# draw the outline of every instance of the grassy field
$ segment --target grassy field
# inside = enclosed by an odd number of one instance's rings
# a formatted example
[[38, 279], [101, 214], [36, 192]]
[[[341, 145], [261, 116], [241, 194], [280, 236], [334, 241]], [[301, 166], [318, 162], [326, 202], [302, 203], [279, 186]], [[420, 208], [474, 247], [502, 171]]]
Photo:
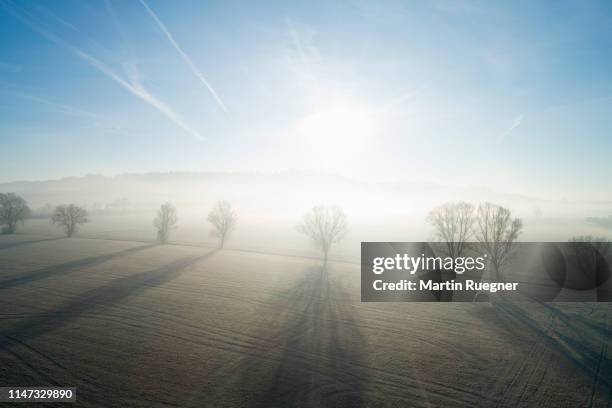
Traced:
[[608, 352], [607, 306], [591, 304], [562, 305], [452, 304], [379, 304], [359, 303], [359, 264], [334, 261], [324, 270], [317, 259], [179, 245], [156, 246], [147, 243], [97, 239], [62, 239], [28, 234], [0, 237], [0, 384], [10, 386], [43, 385], [76, 386], [78, 407], [377, 407], [534, 406], [543, 407], [610, 406], [612, 366]]

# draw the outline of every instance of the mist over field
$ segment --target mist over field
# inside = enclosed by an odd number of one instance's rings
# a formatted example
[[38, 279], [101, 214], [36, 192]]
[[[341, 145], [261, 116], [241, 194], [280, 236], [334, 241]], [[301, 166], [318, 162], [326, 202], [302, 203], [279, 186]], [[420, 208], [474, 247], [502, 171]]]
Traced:
[[361, 241], [426, 241], [432, 239], [432, 229], [426, 218], [430, 210], [445, 202], [467, 201], [477, 205], [482, 202], [492, 202], [509, 208], [525, 222], [522, 241], [566, 241], [573, 236], [588, 235], [609, 237], [612, 231], [606, 221], [611, 212], [612, 202], [591, 200], [571, 201], [562, 198], [546, 199], [473, 187], [453, 187], [430, 183], [370, 182], [322, 173], [292, 170], [278, 173], [158, 173], [111, 176], [93, 175], [45, 181], [26, 181], [0, 184], [0, 190], [18, 193], [26, 199], [33, 210], [31, 216], [19, 230], [24, 233], [60, 234], [59, 230], [48, 221], [56, 204], [75, 203], [88, 210], [91, 219], [78, 234], [82, 237], [124, 239], [151, 241], [155, 239], [153, 220], [160, 204], [169, 201], [177, 207], [179, 222], [172, 234], [172, 243], [215, 245], [206, 217], [215, 202], [222, 199], [230, 202], [237, 211], [238, 225], [227, 245], [232, 248], [316, 256], [316, 250], [296, 228], [304, 214], [313, 206], [335, 204], [344, 209], [351, 225], [348, 236], [333, 250], [337, 259], [358, 260]]

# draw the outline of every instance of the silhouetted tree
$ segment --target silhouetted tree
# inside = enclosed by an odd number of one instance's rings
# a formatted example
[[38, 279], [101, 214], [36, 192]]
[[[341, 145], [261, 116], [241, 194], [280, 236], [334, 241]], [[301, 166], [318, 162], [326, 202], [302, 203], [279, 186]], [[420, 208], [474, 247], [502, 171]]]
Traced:
[[589, 235], [572, 237], [569, 241], [569, 246], [572, 251], [569, 257], [570, 261], [581, 270], [583, 274], [596, 278], [595, 274], [598, 272], [598, 264], [605, 258], [612, 247], [612, 242], [605, 237], [601, 237]]
[[21, 197], [13, 193], [0, 193], [0, 227], [4, 225], [2, 228], [2, 233], [12, 234], [16, 231], [18, 223], [23, 222], [30, 213], [30, 209], [28, 206], [26, 201]]
[[76, 231], [79, 225], [89, 222], [88, 215], [86, 210], [73, 204], [69, 204], [67, 205], [60, 205], [56, 207], [51, 219], [53, 223], [58, 225], [63, 228], [67, 237], [71, 237]]
[[230, 203], [226, 201], [218, 201], [208, 215], [207, 220], [212, 224], [213, 228], [211, 234], [219, 239], [219, 248], [223, 248], [227, 239], [235, 227], [237, 222], [237, 214], [232, 208]]
[[170, 231], [176, 227], [178, 220], [176, 209], [170, 202], [168, 202], [161, 205], [154, 220], [154, 225], [157, 230], [157, 241], [163, 244], [167, 243], [170, 235]]
[[459, 202], [455, 203], [446, 203], [433, 209], [429, 214], [427, 219], [434, 229], [435, 238], [444, 243], [445, 252], [447, 256], [454, 258], [462, 256], [467, 247], [468, 242], [473, 235], [474, 213], [474, 206], [466, 202]]
[[336, 206], [315, 206], [311, 211], [304, 215], [302, 224], [298, 226], [298, 231], [309, 237], [322, 252], [324, 263], [327, 263], [329, 252], [333, 244], [340, 242], [345, 236], [348, 231], [348, 221], [346, 216], [342, 209]]
[[[444, 255], [454, 259], [462, 256], [469, 246], [468, 240], [473, 236], [474, 212], [474, 208], [472, 204], [465, 202], [457, 202], [455, 203], [446, 203], [439, 206], [430, 211], [427, 219], [434, 229], [434, 236], [436, 240], [441, 242], [442, 250]], [[453, 269], [452, 271], [446, 271], [439, 276], [442, 281], [456, 278], [456, 273]], [[440, 300], [445, 301], [451, 301], [453, 297], [453, 291], [442, 291], [440, 294]]]
[[512, 218], [511, 211], [501, 206], [487, 202], [479, 205], [477, 212], [477, 220], [476, 237], [477, 239], [488, 256], [491, 265], [495, 274], [494, 278], [499, 280], [500, 272], [512, 251], [514, 244], [522, 230], [522, 221], [518, 218]]

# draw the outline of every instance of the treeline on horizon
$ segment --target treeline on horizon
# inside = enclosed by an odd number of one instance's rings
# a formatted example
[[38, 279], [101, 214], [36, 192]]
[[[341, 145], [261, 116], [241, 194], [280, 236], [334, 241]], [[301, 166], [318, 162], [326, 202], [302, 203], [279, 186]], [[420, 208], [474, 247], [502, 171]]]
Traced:
[[[444, 252], [451, 257], [460, 257], [468, 247], [470, 241], [479, 241], [487, 253], [491, 254], [490, 260], [495, 271], [501, 269], [506, 258], [523, 231], [523, 220], [514, 216], [508, 208], [488, 202], [477, 205], [462, 201], [445, 203], [432, 209], [425, 220], [432, 227], [434, 238], [444, 244]], [[14, 193], [0, 193], [0, 226], [2, 234], [13, 234], [29, 218], [49, 218], [51, 223], [61, 228], [66, 237], [72, 237], [82, 226], [90, 221], [91, 211], [73, 203], [58, 205], [47, 204], [44, 211], [32, 211], [25, 199]], [[349, 230], [348, 217], [340, 206], [332, 205], [317, 205], [306, 213], [297, 227], [297, 231], [305, 235], [321, 253], [322, 258], [325, 263], [334, 245], [342, 241]], [[223, 248], [238, 225], [238, 211], [227, 201], [222, 200], [215, 203], [208, 213], [206, 220], [211, 226], [211, 234], [217, 240], [219, 248]], [[156, 233], [155, 240], [160, 244], [170, 243], [172, 231], [178, 228], [179, 220], [177, 207], [173, 203], [165, 202], [159, 206], [152, 221]], [[132, 208], [129, 200], [124, 198], [110, 202], [102, 213], [127, 212]], [[606, 237], [587, 235], [569, 237], [569, 242], [606, 243], [610, 242]]]

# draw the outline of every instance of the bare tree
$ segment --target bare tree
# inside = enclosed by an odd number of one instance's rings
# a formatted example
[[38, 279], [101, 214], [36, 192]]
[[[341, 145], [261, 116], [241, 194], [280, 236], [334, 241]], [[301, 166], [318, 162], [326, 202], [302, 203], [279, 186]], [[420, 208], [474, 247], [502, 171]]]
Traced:
[[65, 234], [70, 238], [75, 233], [79, 225], [89, 222], [88, 215], [86, 210], [73, 204], [69, 204], [67, 205], [61, 205], [56, 207], [51, 219], [54, 224], [57, 224], [64, 229]]
[[327, 263], [329, 252], [333, 244], [340, 242], [345, 236], [348, 231], [348, 221], [346, 216], [342, 209], [336, 206], [316, 206], [304, 216], [302, 224], [298, 226], [298, 231], [309, 237], [322, 252], [324, 263]]
[[444, 243], [445, 251], [448, 256], [454, 258], [462, 256], [467, 247], [468, 242], [473, 235], [474, 213], [474, 206], [466, 202], [459, 202], [455, 203], [446, 203], [433, 209], [428, 216], [428, 220], [434, 229], [436, 238]]
[[487, 202], [479, 205], [477, 212], [477, 224], [476, 237], [477, 239], [488, 256], [495, 275], [494, 278], [499, 280], [501, 271], [513, 249], [515, 243], [522, 230], [522, 221], [518, 218], [512, 218], [511, 211], [504, 207]]
[[178, 218], [177, 214], [176, 209], [170, 202], [165, 202], [167, 203], [162, 204], [159, 209], [153, 223], [155, 228], [157, 229], [157, 241], [163, 244], [167, 243], [170, 235], [170, 231], [175, 228], [178, 222]]
[[[455, 203], [446, 203], [439, 206], [430, 211], [428, 218], [429, 223], [433, 226], [435, 239], [441, 242], [442, 250], [445, 255], [454, 259], [462, 256], [467, 249], [469, 244], [468, 242], [473, 235], [474, 213], [474, 208], [472, 204], [465, 202], [457, 202]], [[444, 301], [451, 301], [453, 297], [453, 291], [444, 291], [440, 295], [440, 299]], [[454, 270], [445, 272], [440, 277], [441, 281], [449, 278], [446, 274], [450, 274], [450, 279], [456, 279], [456, 273]]]
[[571, 250], [569, 257], [570, 262], [580, 269], [585, 276], [589, 276], [593, 278], [597, 278], [596, 274], [598, 273], [600, 264], [606, 257], [612, 246], [612, 242], [605, 237], [601, 237], [589, 235], [572, 237], [569, 241], [569, 247]]
[[26, 217], [30, 214], [30, 209], [28, 206], [26, 201], [21, 197], [13, 193], [0, 193], [0, 226], [5, 225], [2, 229], [2, 233], [12, 234], [12, 233], [16, 232], [17, 226], [19, 222], [23, 222]]
[[212, 224], [213, 228], [211, 234], [219, 239], [219, 248], [223, 248], [227, 239], [235, 227], [237, 222], [237, 215], [234, 209], [232, 209], [231, 204], [226, 201], [218, 201], [208, 215], [207, 220]]

